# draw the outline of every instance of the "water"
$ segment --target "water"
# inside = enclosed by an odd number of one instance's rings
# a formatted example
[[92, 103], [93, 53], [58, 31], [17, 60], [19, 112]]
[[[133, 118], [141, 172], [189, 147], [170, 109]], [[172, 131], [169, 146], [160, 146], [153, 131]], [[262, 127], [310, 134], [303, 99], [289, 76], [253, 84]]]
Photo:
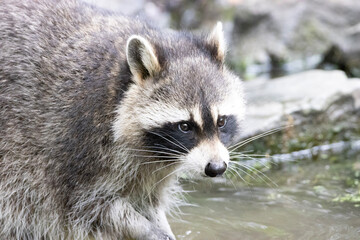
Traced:
[[188, 183], [184, 185], [186, 190], [194, 191], [187, 195], [188, 202], [195, 205], [182, 207], [183, 214], [179, 218], [171, 219], [171, 226], [178, 239], [214, 240], [221, 239], [233, 240], [238, 239], [249, 239], [253, 240], [264, 239], [307, 239], [311, 240], [348, 239], [360, 239], [360, 202], [354, 203], [334, 201], [337, 197], [355, 193], [359, 190], [360, 172], [360, 155], [348, 160], [342, 160], [331, 164], [329, 160], [301, 161], [301, 163], [290, 163], [282, 165], [280, 170], [273, 170], [265, 174], [278, 185], [274, 186], [270, 182], [254, 181], [248, 178], [249, 183], [234, 179], [230, 182], [224, 179], [214, 182], [208, 180], [195, 183]]

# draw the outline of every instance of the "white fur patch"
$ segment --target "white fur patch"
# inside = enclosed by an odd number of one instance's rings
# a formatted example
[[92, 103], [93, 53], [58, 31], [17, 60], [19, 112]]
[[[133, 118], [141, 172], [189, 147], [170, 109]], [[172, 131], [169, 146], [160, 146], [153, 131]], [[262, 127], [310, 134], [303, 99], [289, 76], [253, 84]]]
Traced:
[[228, 75], [228, 80], [232, 82], [228, 85], [232, 87], [231, 88], [227, 90], [226, 94], [224, 94], [224, 99], [215, 107], [218, 109], [213, 111], [217, 111], [218, 116], [225, 116], [234, 115], [240, 121], [244, 120], [245, 114], [245, 105], [243, 89], [240, 79], [226, 71], [225, 74]]
[[226, 96], [228, 97], [222, 103], [218, 105], [218, 115], [220, 116], [224, 116], [235, 115], [239, 121], [244, 119], [245, 111], [245, 105], [243, 104], [243, 100], [241, 97], [234, 95], [230, 96]]
[[214, 123], [215, 127], [217, 124], [217, 123], [219, 116], [218, 106], [211, 106], [210, 110], [211, 112], [211, 113]]
[[194, 107], [191, 112], [193, 116], [194, 121], [198, 124], [198, 127], [199, 125], [202, 130], [203, 126], [203, 121], [201, 112], [200, 108], [201, 107], [197, 105], [197, 106]]
[[219, 139], [215, 139], [211, 141], [205, 141], [201, 143], [196, 147], [192, 149], [186, 157], [184, 161], [183, 167], [186, 172], [194, 175], [194, 177], [199, 176], [205, 176], [205, 168], [207, 164], [211, 161], [220, 163], [225, 162], [227, 165], [229, 161], [229, 153], [225, 146], [221, 143]]
[[149, 129], [163, 126], [166, 123], [173, 123], [190, 120], [190, 114], [188, 110], [184, 109], [179, 109], [175, 107], [170, 105], [166, 105], [162, 104], [163, 105], [155, 105], [150, 108], [152, 109], [143, 109], [144, 111], [139, 110], [138, 115], [138, 119], [141, 124], [144, 128]]

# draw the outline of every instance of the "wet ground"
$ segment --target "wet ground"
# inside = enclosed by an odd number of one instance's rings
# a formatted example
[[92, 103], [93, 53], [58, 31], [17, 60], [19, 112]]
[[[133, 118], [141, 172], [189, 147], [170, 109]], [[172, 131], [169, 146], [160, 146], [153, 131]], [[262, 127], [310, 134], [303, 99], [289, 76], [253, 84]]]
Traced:
[[306, 239], [310, 240], [360, 239], [360, 200], [358, 196], [360, 176], [360, 155], [349, 159], [332, 162], [328, 159], [315, 161], [308, 160], [295, 163], [288, 163], [265, 173], [277, 186], [270, 181], [263, 177], [264, 181], [255, 176], [256, 180], [248, 177], [246, 183], [239, 179], [226, 180], [221, 178], [217, 182], [205, 181], [194, 183], [185, 183], [185, 189], [191, 191], [187, 196], [188, 202], [195, 205], [182, 207], [183, 214], [176, 218], [171, 220], [171, 226], [178, 239], [214, 240], [221, 239], [233, 240], [238, 239], [249, 239], [253, 240], [264, 239]]

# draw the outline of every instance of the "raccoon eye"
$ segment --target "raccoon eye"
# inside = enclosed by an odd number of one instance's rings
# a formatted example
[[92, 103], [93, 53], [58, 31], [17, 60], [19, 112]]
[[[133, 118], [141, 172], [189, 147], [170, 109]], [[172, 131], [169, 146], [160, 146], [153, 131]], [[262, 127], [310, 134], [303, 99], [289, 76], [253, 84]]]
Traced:
[[221, 128], [225, 127], [225, 126], [227, 122], [227, 118], [225, 116], [221, 116], [221, 118], [220, 116], [217, 122], [218, 127]]
[[189, 132], [190, 131], [190, 127], [188, 123], [179, 123], [178, 126], [179, 130], [185, 133]]

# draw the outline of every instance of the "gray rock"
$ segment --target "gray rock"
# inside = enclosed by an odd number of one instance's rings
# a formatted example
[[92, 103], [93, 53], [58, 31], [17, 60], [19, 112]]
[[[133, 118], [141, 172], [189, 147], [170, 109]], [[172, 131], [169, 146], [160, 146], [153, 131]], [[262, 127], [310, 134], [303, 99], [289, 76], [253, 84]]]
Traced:
[[[239, 1], [235, 12], [232, 50], [230, 56], [232, 62], [243, 61], [249, 64], [256, 62], [261, 63], [282, 63], [302, 60], [302, 68], [298, 69], [299, 64], [293, 69], [291, 69], [293, 63], [285, 67], [288, 72], [295, 72], [301, 70], [314, 68], [320, 63], [322, 59], [318, 57], [317, 62], [313, 62], [313, 56], [321, 56], [325, 55], [335, 46], [339, 48], [343, 58], [346, 59], [342, 63], [355, 65], [356, 67], [360, 66], [359, 36], [360, 8], [360, 1], [356, 0], [304, 0], [300, 1], [296, 0], [279, 1], [255, 0]], [[334, 68], [344, 68], [332, 59], [330, 62], [337, 66]]]
[[288, 124], [286, 116], [292, 116], [293, 123], [298, 125], [304, 122], [313, 120], [313, 113], [324, 113], [330, 121], [335, 121], [346, 114], [360, 111], [360, 79], [350, 79], [341, 71], [333, 71], [313, 70], [311, 71], [271, 80], [271, 81], [260, 79], [247, 82], [244, 83], [248, 105], [247, 110], [247, 115], [244, 127], [243, 137], [249, 137], [273, 128], [283, 126]]
[[360, 38], [360, 23], [354, 26], [347, 29], [345, 37], [341, 39], [334, 43], [330, 49], [325, 53], [322, 61], [319, 66], [323, 68], [336, 66], [343, 70], [350, 76], [360, 76], [360, 44], [359, 46]]

